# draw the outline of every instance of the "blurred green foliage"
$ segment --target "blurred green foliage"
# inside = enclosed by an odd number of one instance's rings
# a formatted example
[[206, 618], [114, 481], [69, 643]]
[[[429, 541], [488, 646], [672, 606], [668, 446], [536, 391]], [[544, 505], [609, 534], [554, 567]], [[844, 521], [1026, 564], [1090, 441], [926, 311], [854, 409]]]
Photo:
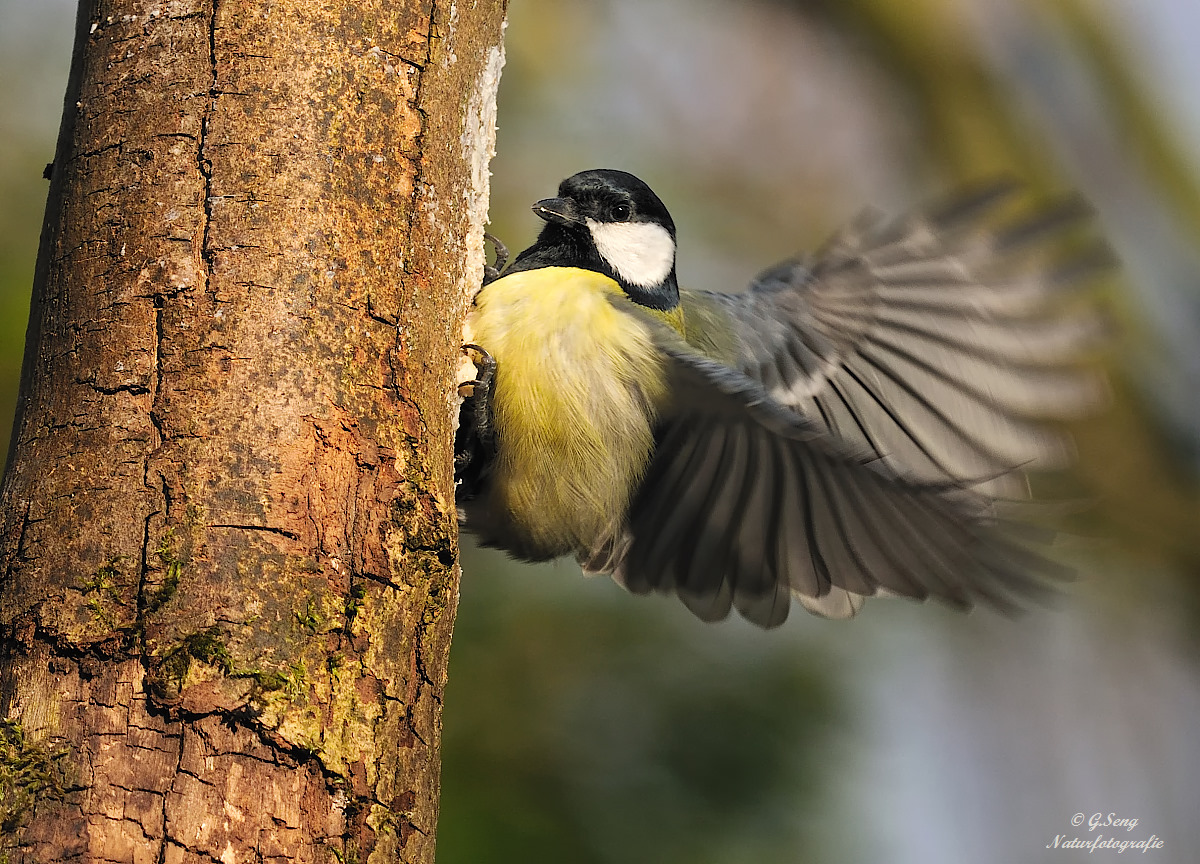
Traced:
[[18, 141], [3, 144], [5, 156], [0, 162], [0, 241], [0, 449], [0, 453], [7, 453], [20, 373], [28, 314], [33, 265], [45, 202], [46, 183], [40, 176], [53, 148], [37, 147], [37, 142]]
[[46, 0], [40, 3], [0, 0], [0, 116], [0, 453], [7, 453], [24, 345], [34, 265], [48, 186], [43, 174], [46, 164], [52, 161], [70, 58], [74, 4], [65, 0]]
[[589, 581], [581, 592], [564, 580], [578, 578], [572, 567], [524, 567], [498, 573], [481, 551], [468, 550], [463, 565], [472, 582], [463, 595], [446, 698], [442, 811], [438, 861], [705, 862], [784, 860], [784, 850], [811, 848], [812, 861], [820, 861], [810, 818], [834, 765], [826, 758], [846, 713], [828, 677], [829, 658], [815, 646], [802, 653], [778, 650], [780, 642], [739, 622], [716, 632], [666, 600], [633, 602], [607, 579]]

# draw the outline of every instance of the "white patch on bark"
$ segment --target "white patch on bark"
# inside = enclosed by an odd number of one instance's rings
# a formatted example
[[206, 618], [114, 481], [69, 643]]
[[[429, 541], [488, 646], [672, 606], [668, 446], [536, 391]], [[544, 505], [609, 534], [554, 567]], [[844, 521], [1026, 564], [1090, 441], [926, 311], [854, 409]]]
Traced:
[[[496, 98], [505, 59], [502, 37], [500, 44], [490, 49], [468, 101], [461, 142], [464, 157], [470, 167], [470, 185], [464, 190], [461, 205], [469, 223], [465, 239], [465, 257], [464, 280], [460, 287], [465, 304], [469, 304], [482, 285], [483, 269], [486, 260], [483, 233], [487, 221], [490, 193], [490, 162], [495, 153], [496, 133]], [[458, 381], [470, 381], [476, 376], [475, 367], [465, 355], [459, 367]], [[471, 339], [464, 316], [463, 343], [469, 343]], [[455, 393], [452, 397], [456, 421], [458, 415], [457, 406], [461, 401]]]

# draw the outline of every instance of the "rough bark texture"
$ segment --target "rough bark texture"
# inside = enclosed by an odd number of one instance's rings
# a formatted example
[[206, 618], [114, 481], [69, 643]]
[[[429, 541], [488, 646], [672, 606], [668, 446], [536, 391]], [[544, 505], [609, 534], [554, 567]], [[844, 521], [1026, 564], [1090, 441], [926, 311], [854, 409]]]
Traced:
[[437, 808], [441, 691], [458, 592], [450, 446], [461, 319], [479, 278], [504, 4], [501, 0], [274, 0], [84, 0], [36, 278], [21, 401], [0, 507], [1, 636], [0, 853], [10, 862], [431, 861]]

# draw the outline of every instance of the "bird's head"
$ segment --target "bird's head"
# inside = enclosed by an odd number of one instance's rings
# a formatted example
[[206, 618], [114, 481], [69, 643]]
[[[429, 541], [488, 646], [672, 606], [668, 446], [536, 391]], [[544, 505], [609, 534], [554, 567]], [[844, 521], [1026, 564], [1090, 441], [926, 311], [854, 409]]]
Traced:
[[560, 183], [557, 197], [538, 201], [533, 207], [534, 212], [548, 222], [539, 236], [538, 245], [562, 257], [561, 265], [595, 270], [612, 277], [635, 302], [657, 309], [670, 309], [678, 304], [678, 289], [675, 270], [676, 232], [671, 216], [657, 195], [640, 179], [626, 172], [608, 169], [594, 169], [575, 174]]

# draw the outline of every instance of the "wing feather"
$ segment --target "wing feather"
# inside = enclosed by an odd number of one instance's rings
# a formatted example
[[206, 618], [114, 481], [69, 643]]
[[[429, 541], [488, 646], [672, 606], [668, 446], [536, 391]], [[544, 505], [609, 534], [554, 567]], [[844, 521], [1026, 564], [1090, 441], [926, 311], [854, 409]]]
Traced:
[[881, 590], [916, 598], [935, 597], [960, 608], [980, 602], [1007, 610], [1036, 583], [1037, 557], [1020, 557], [990, 516], [987, 499], [951, 483], [932, 483], [901, 475], [871, 453], [852, 450], [819, 425], [778, 404], [752, 379], [695, 353], [672, 330], [654, 324], [656, 341], [668, 361], [673, 403], [664, 414], [651, 466], [629, 512], [616, 576], [633, 591], [675, 593], [695, 615], [709, 621], [724, 618], [733, 609], [761, 627], [777, 626], [786, 618], [789, 594], [813, 611], [832, 616], [854, 615], [866, 597]]
[[720, 451], [724, 443], [721, 434], [687, 435], [682, 427], [674, 427], [660, 438], [657, 446], [661, 451], [674, 453], [674, 459], [655, 460], [641, 486], [647, 491], [638, 500], [636, 518], [659, 526], [654, 544], [644, 544], [638, 549], [639, 556], [627, 572], [638, 581], [626, 581], [626, 587], [635, 594], [647, 593], [659, 587], [663, 582], [674, 583], [676, 578], [664, 574], [671, 561], [666, 553], [682, 546], [697, 530], [696, 513], [686, 508], [672, 506], [675, 501], [696, 501], [700, 490], [712, 488]]
[[1094, 245], [1066, 261], [1054, 262], [1036, 254], [1080, 225], [1089, 213], [1074, 200], [994, 228], [1000, 207], [1010, 201], [1016, 186], [1003, 182], [923, 215], [890, 222], [870, 213], [833, 238], [808, 267], [792, 258], [764, 271], [744, 294], [691, 293], [684, 301], [719, 309], [736, 327], [739, 370], [762, 385], [777, 402], [815, 421], [854, 448], [866, 449], [887, 460], [898, 473], [927, 482], [987, 483], [977, 491], [996, 496], [1023, 496], [1019, 470], [1062, 467], [1072, 453], [1067, 439], [1037, 420], [1080, 416], [1096, 406], [1105, 392], [1098, 377], [1081, 369], [1079, 361], [1103, 331], [1094, 312], [1060, 309], [1063, 294], [1109, 261]]

